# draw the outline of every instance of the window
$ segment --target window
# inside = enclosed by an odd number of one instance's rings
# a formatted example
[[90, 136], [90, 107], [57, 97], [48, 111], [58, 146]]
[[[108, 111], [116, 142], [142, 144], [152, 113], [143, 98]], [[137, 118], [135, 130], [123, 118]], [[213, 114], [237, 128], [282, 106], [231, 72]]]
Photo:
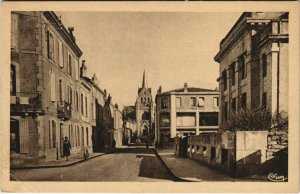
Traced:
[[53, 35], [49, 30], [47, 33], [47, 44], [48, 58], [52, 60], [53, 60], [54, 56], [54, 39]]
[[52, 148], [56, 148], [56, 125], [54, 121], [52, 121]]
[[88, 128], [86, 128], [86, 138], [87, 146], [89, 146], [89, 141]]
[[81, 134], [81, 145], [84, 146], [84, 127], [82, 127]]
[[12, 12], [11, 17], [11, 47], [13, 48], [17, 48], [18, 40], [18, 14], [13, 14]]
[[267, 108], [267, 94], [268, 93], [264, 92], [262, 98], [262, 108], [265, 109]]
[[77, 145], [80, 146], [80, 138], [79, 140], [80, 136], [80, 133], [79, 126], [77, 126], [77, 142], [78, 140]]
[[72, 88], [70, 86], [70, 104], [72, 107], [73, 102], [72, 104], [73, 99], [72, 101], [72, 96], [73, 92], [72, 94]]
[[16, 94], [16, 69], [15, 65], [11, 65], [10, 74], [10, 95], [15, 96]]
[[48, 121], [49, 128], [48, 131], [49, 135], [48, 133], [48, 140], [49, 146], [48, 144], [50, 150], [52, 148], [52, 144], [51, 131], [51, 121]]
[[72, 58], [70, 54], [68, 54], [68, 74], [72, 76]]
[[76, 90], [76, 110], [79, 111], [79, 105], [78, 92]]
[[195, 97], [191, 97], [190, 100], [190, 106], [196, 106], [196, 98]]
[[159, 124], [161, 127], [169, 127], [170, 125], [170, 114], [168, 113], [160, 113], [160, 117]]
[[223, 116], [224, 114], [223, 119], [226, 120], [227, 120], [228, 108], [228, 103], [226, 102], [224, 102], [224, 109]]
[[262, 57], [262, 76], [265, 77], [266, 77], [267, 73], [267, 58], [265, 54], [263, 54]]
[[56, 98], [55, 97], [55, 90], [56, 92], [55, 87], [55, 76], [54, 71], [53, 73], [51, 69], [50, 78], [50, 97], [52, 102], [55, 102]]
[[181, 107], [181, 97], [176, 97], [176, 107]]
[[226, 69], [222, 74], [223, 81], [224, 87], [224, 91], [228, 90], [227, 89], [227, 74]]
[[246, 93], [243, 93], [241, 97], [241, 107], [242, 109], [246, 109], [247, 108], [246, 104], [247, 102], [247, 98]]
[[88, 106], [87, 97], [85, 97], [85, 105], [86, 117], [88, 117]]
[[74, 140], [73, 131], [73, 127], [71, 124], [70, 128], [71, 126], [70, 140], [70, 144], [73, 145], [74, 145]]
[[64, 52], [63, 43], [62, 45], [61, 41], [58, 40], [58, 45], [59, 43], [58, 50], [58, 56], [59, 60], [58, 58], [59, 64], [59, 65], [61, 68], [64, 67], [64, 61], [63, 63], [64, 57]]
[[199, 125], [202, 126], [218, 126], [218, 112], [200, 112]]
[[83, 94], [81, 94], [81, 114], [84, 115], [84, 108], [83, 103], [84, 105], [83, 100]]
[[232, 101], [232, 111], [234, 111], [235, 113], [236, 109], [236, 98], [233, 98]]
[[200, 107], [204, 107], [204, 97], [199, 97], [199, 101], [198, 104]]
[[161, 101], [161, 108], [163, 109], [167, 109], [169, 104], [168, 99], [169, 98], [162, 98]]
[[55, 42], [54, 47], [54, 62], [57, 64], [59, 64], [59, 42], [57, 38], [55, 38], [54, 44]]
[[63, 89], [62, 85], [62, 81], [60, 78], [59, 83], [59, 101], [62, 102], [63, 100], [62, 87]]
[[233, 87], [235, 84], [235, 63], [234, 63], [230, 66], [231, 76], [231, 83]]
[[192, 127], [196, 126], [196, 117], [195, 113], [177, 113], [176, 118], [176, 125], [179, 127]]
[[243, 79], [246, 78], [246, 72], [247, 70], [245, 62], [245, 58], [243, 55], [239, 57], [240, 67], [241, 78]]
[[219, 105], [219, 98], [218, 97], [214, 97], [213, 100], [213, 105], [214, 107], [218, 107]]

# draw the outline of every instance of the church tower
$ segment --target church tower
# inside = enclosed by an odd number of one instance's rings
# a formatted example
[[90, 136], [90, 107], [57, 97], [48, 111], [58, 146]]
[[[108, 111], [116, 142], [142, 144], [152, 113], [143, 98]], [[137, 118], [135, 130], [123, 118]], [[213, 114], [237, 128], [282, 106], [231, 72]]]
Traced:
[[136, 111], [136, 120], [137, 134], [138, 138], [139, 138], [143, 139], [147, 137], [147, 131], [149, 132], [149, 136], [151, 135], [153, 130], [154, 114], [154, 109], [151, 91], [151, 88], [148, 88], [147, 83], [145, 70], [144, 70], [142, 82], [142, 87], [138, 89], [138, 95], [136, 99], [135, 107]]

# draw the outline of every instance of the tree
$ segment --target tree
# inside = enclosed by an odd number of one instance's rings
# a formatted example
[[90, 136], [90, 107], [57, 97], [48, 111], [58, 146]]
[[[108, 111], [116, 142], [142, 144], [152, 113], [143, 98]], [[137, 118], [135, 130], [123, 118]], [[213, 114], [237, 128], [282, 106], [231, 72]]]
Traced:
[[284, 111], [277, 112], [272, 114], [268, 109], [263, 109], [259, 108], [251, 111], [247, 109], [246, 110], [242, 109], [234, 114], [232, 116], [230, 121], [228, 125], [228, 128], [232, 131], [271, 131], [269, 130], [276, 131], [287, 131], [288, 127], [288, 114]]
[[254, 131], [269, 130], [271, 126], [272, 115], [270, 111], [266, 109], [256, 109], [251, 111], [247, 109], [242, 109], [236, 113], [232, 115], [229, 125], [230, 130], [238, 131], [236, 130], [245, 131]]

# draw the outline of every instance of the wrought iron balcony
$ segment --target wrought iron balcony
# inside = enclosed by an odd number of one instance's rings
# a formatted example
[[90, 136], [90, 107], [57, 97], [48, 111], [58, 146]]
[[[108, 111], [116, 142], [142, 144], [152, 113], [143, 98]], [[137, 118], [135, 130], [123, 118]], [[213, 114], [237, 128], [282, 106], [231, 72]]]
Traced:
[[57, 102], [57, 110], [58, 118], [62, 119], [63, 120], [69, 120], [71, 117], [72, 116], [71, 105], [69, 102], [64, 101], [61, 101]]
[[35, 93], [21, 92], [17, 92], [13, 94], [11, 94], [10, 99], [10, 112], [12, 116], [37, 116], [41, 114], [44, 114], [44, 110], [43, 112], [42, 107], [41, 93]]

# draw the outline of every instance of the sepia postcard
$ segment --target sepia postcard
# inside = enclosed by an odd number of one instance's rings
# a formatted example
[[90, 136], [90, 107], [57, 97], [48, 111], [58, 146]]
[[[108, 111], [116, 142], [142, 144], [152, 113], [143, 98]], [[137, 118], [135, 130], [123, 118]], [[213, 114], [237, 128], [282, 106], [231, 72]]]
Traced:
[[59, 2], [3, 2], [2, 6], [1, 99], [1, 157], [2, 190], [12, 192], [213, 192], [299, 192], [299, 2], [198, 2], [191, 3], [167, 2]]

